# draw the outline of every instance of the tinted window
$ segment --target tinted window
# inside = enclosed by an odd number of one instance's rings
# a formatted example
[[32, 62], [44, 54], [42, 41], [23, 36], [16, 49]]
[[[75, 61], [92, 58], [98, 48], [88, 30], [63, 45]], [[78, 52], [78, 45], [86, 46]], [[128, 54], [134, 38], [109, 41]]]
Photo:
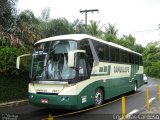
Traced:
[[79, 49], [82, 50], [86, 50], [86, 53], [87, 59], [91, 68], [93, 67], [93, 60], [94, 62], [93, 57], [89, 43], [87, 39], [84, 40], [80, 41]]
[[109, 46], [103, 43], [95, 41], [93, 41], [93, 44], [96, 52], [98, 56], [100, 61], [108, 61], [109, 59]]
[[105, 61], [105, 45], [102, 43], [95, 41], [93, 41], [93, 44], [96, 52], [98, 56], [100, 61]]
[[129, 54], [129, 63], [132, 64], [133, 62], [132, 55], [134, 54], [130, 53]]
[[120, 62], [120, 56], [119, 49], [112, 47], [110, 47], [110, 60], [114, 62]]
[[137, 55], [135, 55], [135, 64], [139, 64], [139, 56]]
[[93, 57], [90, 47], [88, 40], [82, 40], [80, 43], [79, 49], [82, 50], [86, 50], [86, 53], [87, 57], [94, 59], [93, 58]]
[[134, 64], [135, 62], [135, 55], [133, 53], [129, 53], [129, 62], [130, 64]]
[[132, 64], [135, 64], [135, 56], [136, 55], [132, 54]]
[[115, 48], [111, 47], [110, 48], [110, 59], [111, 61], [115, 61], [115, 53], [114, 55], [115, 51]]
[[121, 62], [124, 63], [128, 63], [128, 52], [121, 50]]
[[107, 45], [105, 45], [105, 58], [107, 62], [109, 59], [109, 46]]
[[120, 62], [120, 50], [116, 48], [115, 51], [115, 56], [116, 62]]

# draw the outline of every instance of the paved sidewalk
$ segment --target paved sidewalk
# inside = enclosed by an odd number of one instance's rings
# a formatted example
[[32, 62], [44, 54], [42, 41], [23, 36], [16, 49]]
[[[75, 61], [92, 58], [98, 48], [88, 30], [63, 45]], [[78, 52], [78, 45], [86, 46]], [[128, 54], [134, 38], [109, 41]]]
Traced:
[[27, 104], [28, 103], [28, 99], [23, 99], [25, 100], [19, 100], [10, 102], [0, 103], [0, 109], [1, 107], [12, 106], [17, 106], [23, 104]]

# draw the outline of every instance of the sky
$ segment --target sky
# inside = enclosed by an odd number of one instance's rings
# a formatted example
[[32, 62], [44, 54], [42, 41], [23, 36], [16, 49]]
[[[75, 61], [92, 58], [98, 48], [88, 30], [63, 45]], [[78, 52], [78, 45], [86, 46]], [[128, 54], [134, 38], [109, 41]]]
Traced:
[[90, 20], [99, 21], [100, 21], [100, 26], [107, 26], [108, 23], [115, 24], [115, 26], [118, 30], [118, 36], [121, 37], [124, 35], [127, 35], [132, 34], [136, 39], [136, 43], [145, 46], [150, 42], [154, 42], [155, 41], [160, 40], [160, 31], [159, 27], [160, 21], [160, 0], [19, 0], [18, 3], [18, 9], [21, 11], [27, 9], [32, 10], [37, 17], [41, 15], [42, 10], [47, 7], [50, 7], [51, 12], [50, 13], [51, 18], [55, 18], [64, 17], [71, 22], [72, 22], [77, 19], [82, 20], [85, 22], [85, 15], [80, 13], [79, 10], [98, 9], [99, 11], [100, 12], [88, 13], [88, 24]]

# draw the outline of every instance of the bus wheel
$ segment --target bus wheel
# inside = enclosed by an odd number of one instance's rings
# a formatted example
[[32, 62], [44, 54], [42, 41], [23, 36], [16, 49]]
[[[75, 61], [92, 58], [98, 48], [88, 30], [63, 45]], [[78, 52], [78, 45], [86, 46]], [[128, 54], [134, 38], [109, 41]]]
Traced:
[[95, 106], [98, 106], [102, 104], [103, 102], [103, 91], [99, 88], [97, 88], [95, 94]]
[[137, 82], [135, 80], [134, 85], [134, 91], [136, 94], [137, 90]]

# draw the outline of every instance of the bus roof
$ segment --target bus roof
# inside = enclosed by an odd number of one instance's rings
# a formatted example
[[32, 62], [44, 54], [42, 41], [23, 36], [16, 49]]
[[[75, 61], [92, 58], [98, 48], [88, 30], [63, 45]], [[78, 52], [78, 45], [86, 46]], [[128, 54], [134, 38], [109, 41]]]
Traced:
[[87, 38], [90, 39], [91, 39], [101, 42], [105, 44], [108, 44], [109, 45], [123, 50], [137, 54], [143, 56], [141, 54], [131, 50], [127, 48], [117, 44], [110, 42], [108, 42], [98, 38], [85, 34], [69, 34], [67, 35], [61, 35], [47, 38], [37, 41], [35, 44], [43, 42], [51, 41], [58, 40], [63, 40], [67, 39], [79, 41]]

